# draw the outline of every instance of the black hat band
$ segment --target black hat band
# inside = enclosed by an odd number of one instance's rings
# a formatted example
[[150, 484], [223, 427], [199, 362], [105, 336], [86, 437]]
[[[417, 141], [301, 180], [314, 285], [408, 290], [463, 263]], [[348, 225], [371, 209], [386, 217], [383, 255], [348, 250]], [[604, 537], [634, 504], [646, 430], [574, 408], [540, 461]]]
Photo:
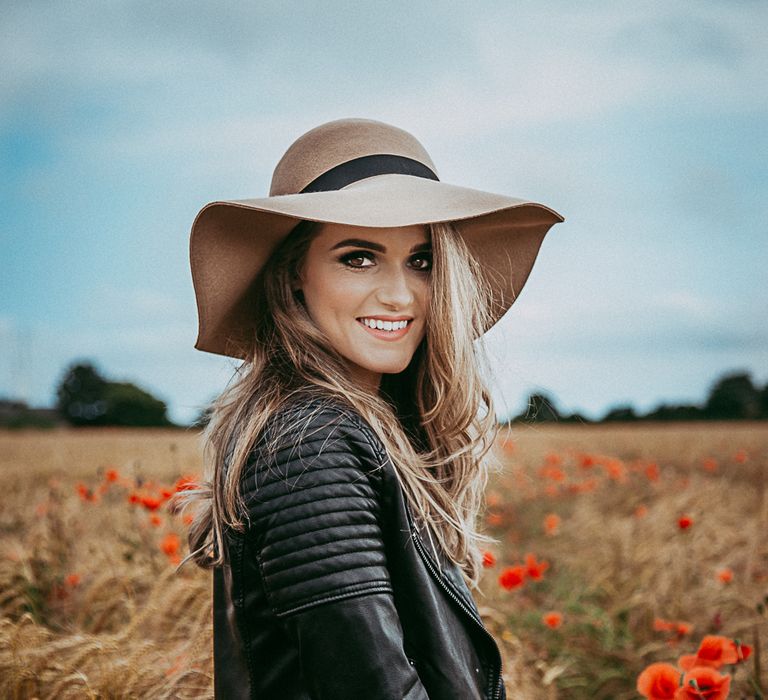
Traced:
[[300, 193], [316, 192], [338, 190], [354, 182], [370, 177], [386, 174], [404, 174], [439, 181], [437, 175], [428, 167], [419, 161], [403, 156], [388, 154], [375, 154], [357, 158], [340, 164], [320, 175], [303, 188]]

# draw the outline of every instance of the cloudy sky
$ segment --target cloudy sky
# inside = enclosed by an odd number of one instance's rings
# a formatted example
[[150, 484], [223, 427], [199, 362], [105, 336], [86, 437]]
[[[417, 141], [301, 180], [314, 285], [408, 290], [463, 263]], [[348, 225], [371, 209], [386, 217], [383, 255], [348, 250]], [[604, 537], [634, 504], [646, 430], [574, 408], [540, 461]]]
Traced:
[[198, 324], [188, 261], [188, 235], [195, 214], [207, 201], [265, 196], [276, 160], [298, 135], [324, 121], [351, 115], [388, 121], [414, 133], [430, 151], [442, 180], [544, 202], [567, 218], [551, 230], [520, 301], [486, 337], [499, 413], [518, 411], [531, 390], [551, 392], [561, 408], [595, 415], [626, 401], [645, 411], [663, 400], [700, 402], [716, 377], [728, 370], [747, 369], [760, 384], [768, 380], [768, 82], [768, 3], [753, 1], [643, 2], [415, 2], [295, 3], [93, 2], [3, 3], [0, 26], [0, 394], [51, 405], [56, 385], [69, 363], [89, 359], [110, 379], [133, 381], [166, 401], [173, 420], [188, 421], [225, 386], [238, 362], [193, 349]]

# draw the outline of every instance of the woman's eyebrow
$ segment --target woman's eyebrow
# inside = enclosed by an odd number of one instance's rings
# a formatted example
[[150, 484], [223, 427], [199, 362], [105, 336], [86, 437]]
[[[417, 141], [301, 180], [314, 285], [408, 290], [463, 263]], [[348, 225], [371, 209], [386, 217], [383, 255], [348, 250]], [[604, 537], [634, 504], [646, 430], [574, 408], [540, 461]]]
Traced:
[[379, 252], [386, 253], [386, 248], [382, 245], [374, 242], [363, 240], [364, 239], [348, 238], [340, 241], [333, 246], [332, 246], [330, 250], [334, 250], [342, 247], [351, 246], [364, 247]]
[[[329, 249], [334, 250], [342, 247], [353, 246], [367, 248], [382, 253], [386, 253], [386, 247], [378, 243], [361, 239], [349, 238], [338, 242]], [[428, 240], [417, 244], [412, 247], [410, 253], [425, 251], [431, 249], [431, 244]]]

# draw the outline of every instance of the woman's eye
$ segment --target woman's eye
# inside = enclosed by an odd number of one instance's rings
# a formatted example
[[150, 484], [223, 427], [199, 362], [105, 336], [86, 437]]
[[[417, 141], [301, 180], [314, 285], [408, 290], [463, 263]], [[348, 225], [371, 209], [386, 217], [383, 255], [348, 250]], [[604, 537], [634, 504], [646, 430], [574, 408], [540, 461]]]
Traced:
[[428, 254], [423, 254], [412, 258], [412, 266], [419, 271], [430, 271], [432, 264], [432, 256]]
[[[350, 267], [356, 268], [369, 267], [373, 264], [372, 257], [369, 253], [357, 251], [357, 252], [348, 253], [340, 258], [340, 261]], [[365, 261], [369, 261], [370, 264], [366, 264]]]

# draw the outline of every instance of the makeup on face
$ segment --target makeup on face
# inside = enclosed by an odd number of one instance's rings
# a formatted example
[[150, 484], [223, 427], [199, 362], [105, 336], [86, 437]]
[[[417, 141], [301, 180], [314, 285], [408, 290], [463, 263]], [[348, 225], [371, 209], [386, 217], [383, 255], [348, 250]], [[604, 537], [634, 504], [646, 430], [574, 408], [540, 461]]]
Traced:
[[382, 373], [401, 373], [407, 366], [425, 334], [432, 260], [431, 247], [427, 227], [422, 225], [393, 228], [366, 228], [337, 224], [324, 224], [309, 246], [300, 274], [301, 286], [308, 312], [313, 320], [326, 335], [333, 346], [349, 363], [352, 377], [378, 388]]

